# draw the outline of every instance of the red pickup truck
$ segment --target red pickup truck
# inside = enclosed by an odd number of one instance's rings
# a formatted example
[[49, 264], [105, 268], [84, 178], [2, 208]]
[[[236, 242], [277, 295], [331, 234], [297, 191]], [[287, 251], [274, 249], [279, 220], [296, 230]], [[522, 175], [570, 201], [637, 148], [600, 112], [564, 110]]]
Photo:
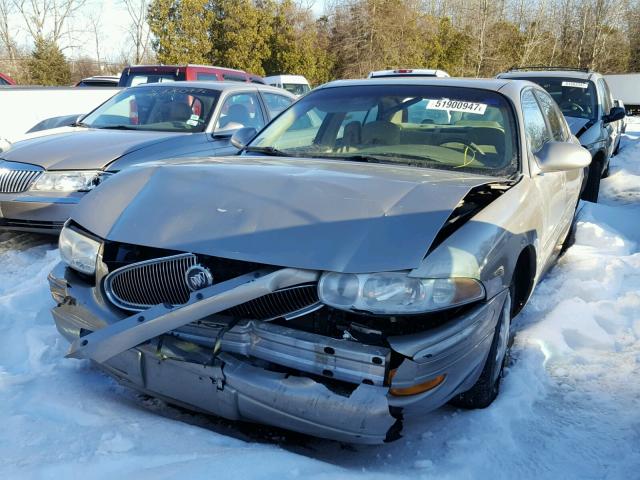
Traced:
[[248, 73], [244, 71], [215, 66], [195, 65], [141, 65], [127, 67], [123, 70], [119, 81], [118, 86], [123, 87], [128, 87], [143, 83], [165, 82], [172, 81], [191, 81], [195, 80], [204, 81], [231, 81], [246, 82], [264, 84], [262, 77]]
[[0, 73], [0, 86], [13, 85], [15, 85], [15, 81], [10, 77], [7, 75]]

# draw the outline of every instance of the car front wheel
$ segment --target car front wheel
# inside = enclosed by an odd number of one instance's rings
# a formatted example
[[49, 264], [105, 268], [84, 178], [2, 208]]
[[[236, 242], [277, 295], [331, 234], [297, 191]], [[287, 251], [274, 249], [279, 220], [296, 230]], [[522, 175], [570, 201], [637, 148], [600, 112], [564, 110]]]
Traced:
[[510, 346], [510, 331], [512, 315], [512, 289], [510, 288], [505, 299], [499, 319], [496, 325], [490, 350], [482, 372], [478, 380], [471, 389], [453, 398], [450, 403], [456, 406], [469, 409], [478, 409], [488, 407], [498, 395], [501, 380], [507, 359]]

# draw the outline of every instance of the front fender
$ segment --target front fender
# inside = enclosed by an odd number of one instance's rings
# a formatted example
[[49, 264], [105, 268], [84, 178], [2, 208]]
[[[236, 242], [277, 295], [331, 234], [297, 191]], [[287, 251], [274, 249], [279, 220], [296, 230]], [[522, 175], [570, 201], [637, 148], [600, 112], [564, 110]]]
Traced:
[[509, 285], [520, 253], [528, 246], [532, 246], [538, 252], [538, 242], [542, 225], [541, 203], [530, 179], [526, 177], [480, 211], [425, 257], [420, 266], [411, 272], [410, 276], [425, 278], [467, 277], [479, 280], [484, 284], [487, 291], [487, 298], [491, 298]]

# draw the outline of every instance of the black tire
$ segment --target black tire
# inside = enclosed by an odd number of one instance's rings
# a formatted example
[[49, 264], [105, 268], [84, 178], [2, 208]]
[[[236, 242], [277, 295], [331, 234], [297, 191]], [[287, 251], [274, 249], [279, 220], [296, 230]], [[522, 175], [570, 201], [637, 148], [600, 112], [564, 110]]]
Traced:
[[588, 172], [588, 176], [585, 188], [581, 196], [582, 199], [590, 202], [597, 203], [600, 186], [600, 182], [602, 173], [601, 167], [602, 167], [599, 161], [594, 160], [590, 167]]
[[500, 317], [496, 325], [490, 350], [480, 377], [471, 389], [454, 397], [450, 403], [456, 406], [467, 409], [479, 409], [488, 407], [498, 395], [504, 367], [508, 360], [511, 341], [510, 336], [510, 328], [512, 316], [512, 299], [513, 288], [509, 288]]
[[571, 224], [562, 242], [560, 251], [559, 256], [562, 256], [567, 250], [567, 249], [573, 245], [575, 241], [576, 225], [576, 219], [579, 202], [578, 202], [575, 207], [573, 216], [571, 222]]

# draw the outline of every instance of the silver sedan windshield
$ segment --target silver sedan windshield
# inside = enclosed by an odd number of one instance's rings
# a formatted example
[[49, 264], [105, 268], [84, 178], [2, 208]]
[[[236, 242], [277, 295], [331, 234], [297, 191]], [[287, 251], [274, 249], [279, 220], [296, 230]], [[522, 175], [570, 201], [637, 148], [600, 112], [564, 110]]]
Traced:
[[515, 127], [511, 108], [504, 96], [492, 91], [468, 88], [427, 85], [374, 85], [362, 86], [332, 87], [313, 91], [284, 113], [258, 135], [248, 148], [249, 152], [276, 151], [284, 155], [384, 163], [389, 162], [421, 167], [465, 171], [500, 176], [512, 175], [517, 169], [517, 153]]
[[202, 88], [186, 87], [154, 87], [131, 88], [123, 91], [113, 97], [84, 118], [81, 125], [94, 128], [187, 132], [191, 133], [204, 131], [219, 96], [219, 91]]

